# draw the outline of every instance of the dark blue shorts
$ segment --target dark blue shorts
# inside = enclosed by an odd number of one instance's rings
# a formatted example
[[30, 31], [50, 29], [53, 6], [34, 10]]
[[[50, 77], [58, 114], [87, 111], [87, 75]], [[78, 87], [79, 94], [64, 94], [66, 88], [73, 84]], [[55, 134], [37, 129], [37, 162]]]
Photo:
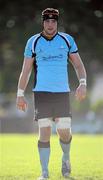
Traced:
[[50, 117], [54, 119], [58, 117], [71, 117], [70, 104], [69, 95], [68, 91], [67, 93], [57, 93], [41, 92], [34, 92], [34, 119], [37, 120], [43, 118], [48, 118]]

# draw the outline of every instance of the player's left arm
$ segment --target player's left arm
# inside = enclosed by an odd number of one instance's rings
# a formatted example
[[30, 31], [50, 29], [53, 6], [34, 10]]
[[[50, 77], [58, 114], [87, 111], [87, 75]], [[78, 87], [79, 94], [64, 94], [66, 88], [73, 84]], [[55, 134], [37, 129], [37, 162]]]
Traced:
[[86, 95], [87, 87], [86, 79], [87, 79], [86, 71], [84, 65], [78, 52], [76, 53], [70, 53], [69, 55], [69, 59], [73, 66], [76, 72], [79, 82], [79, 86], [77, 87], [75, 95], [77, 100], [81, 101], [81, 100], [85, 99]]

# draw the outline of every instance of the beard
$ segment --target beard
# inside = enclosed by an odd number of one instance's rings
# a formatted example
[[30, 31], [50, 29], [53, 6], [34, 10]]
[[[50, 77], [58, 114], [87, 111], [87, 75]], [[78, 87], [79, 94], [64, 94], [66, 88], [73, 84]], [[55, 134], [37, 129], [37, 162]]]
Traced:
[[53, 36], [57, 33], [57, 29], [55, 30], [49, 29], [45, 30], [44, 28], [43, 33], [47, 36]]

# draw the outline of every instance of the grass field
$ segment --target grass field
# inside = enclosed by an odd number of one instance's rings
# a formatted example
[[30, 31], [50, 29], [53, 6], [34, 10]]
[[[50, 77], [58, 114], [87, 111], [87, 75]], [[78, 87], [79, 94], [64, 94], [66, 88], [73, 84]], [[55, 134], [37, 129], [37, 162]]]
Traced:
[[[38, 137], [35, 135], [31, 135], [3, 134], [4, 135], [0, 135], [0, 180], [36, 180], [39, 175], [41, 174], [40, 169], [40, 165], [38, 153], [37, 149], [37, 145]], [[71, 149], [71, 155], [72, 171], [71, 175], [69, 179], [72, 180], [103, 180], [103, 136], [97, 135], [74, 135], [73, 138]], [[62, 152], [60, 148], [57, 136], [52, 136], [51, 141], [51, 154], [49, 166], [50, 176], [50, 180], [64, 180], [64, 179], [61, 174], [61, 156]]]

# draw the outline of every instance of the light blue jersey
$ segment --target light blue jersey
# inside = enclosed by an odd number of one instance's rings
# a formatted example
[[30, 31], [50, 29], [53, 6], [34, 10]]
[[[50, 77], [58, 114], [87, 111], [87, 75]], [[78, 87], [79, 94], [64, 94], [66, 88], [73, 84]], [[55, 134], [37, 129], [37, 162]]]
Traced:
[[68, 76], [68, 57], [70, 53], [76, 53], [78, 50], [77, 46], [73, 38], [69, 35], [65, 33], [58, 32], [53, 38], [49, 40], [44, 37], [41, 33], [39, 34], [37, 34], [31, 37], [28, 41], [25, 48], [24, 57], [29, 58], [35, 56], [36, 70], [35, 69], [36, 74], [35, 85], [33, 89], [33, 91], [53, 92], [69, 92], [70, 90]]

